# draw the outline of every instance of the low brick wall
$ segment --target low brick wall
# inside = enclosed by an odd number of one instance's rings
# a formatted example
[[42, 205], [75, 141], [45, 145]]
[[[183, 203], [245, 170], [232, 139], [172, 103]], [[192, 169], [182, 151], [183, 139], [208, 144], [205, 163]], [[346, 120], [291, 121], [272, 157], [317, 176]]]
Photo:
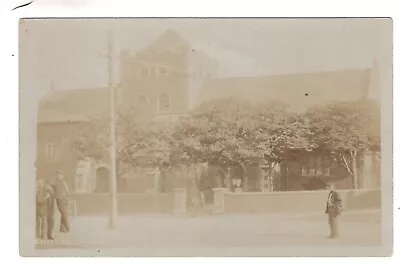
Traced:
[[[259, 213], [282, 212], [298, 212], [321, 211], [325, 210], [328, 193], [327, 191], [299, 191], [295, 192], [279, 192], [257, 193], [236, 193], [224, 192], [224, 213]], [[375, 209], [381, 207], [381, 190], [363, 190], [359, 191], [347, 190], [340, 190], [339, 192], [343, 201], [344, 210]]]
[[[117, 194], [118, 208], [118, 213], [121, 215], [125, 215], [137, 213], [173, 213], [173, 203], [174, 199], [172, 193], [164, 194], [156, 194], [158, 193], [151, 194], [146, 193], [146, 194]], [[110, 194], [78, 194], [73, 197], [75, 198], [77, 207], [77, 215], [104, 215], [109, 214], [110, 206]]]

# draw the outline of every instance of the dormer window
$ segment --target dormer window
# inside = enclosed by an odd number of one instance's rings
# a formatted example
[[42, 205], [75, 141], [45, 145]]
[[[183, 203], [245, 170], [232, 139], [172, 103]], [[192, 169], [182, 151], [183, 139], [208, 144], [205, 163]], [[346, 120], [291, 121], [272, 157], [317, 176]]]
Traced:
[[163, 112], [164, 111], [168, 111], [170, 108], [170, 102], [168, 96], [165, 94], [161, 94], [159, 97], [159, 111]]

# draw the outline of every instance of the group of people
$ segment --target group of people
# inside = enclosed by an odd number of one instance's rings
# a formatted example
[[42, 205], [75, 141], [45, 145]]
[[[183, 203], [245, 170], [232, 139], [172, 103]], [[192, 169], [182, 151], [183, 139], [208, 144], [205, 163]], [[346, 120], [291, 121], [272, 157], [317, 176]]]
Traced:
[[52, 241], [54, 238], [53, 232], [54, 232], [56, 208], [60, 213], [61, 217], [60, 226], [60, 232], [69, 232], [70, 228], [68, 214], [68, 202], [70, 194], [62, 172], [57, 170], [56, 179], [52, 181], [46, 181], [40, 178], [37, 182], [36, 195], [36, 237], [43, 240], [47, 239]]

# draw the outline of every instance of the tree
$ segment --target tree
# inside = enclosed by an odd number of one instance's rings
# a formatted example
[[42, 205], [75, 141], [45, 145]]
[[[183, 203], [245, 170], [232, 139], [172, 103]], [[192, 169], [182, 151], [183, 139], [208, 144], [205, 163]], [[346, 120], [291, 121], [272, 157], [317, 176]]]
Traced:
[[309, 141], [310, 130], [308, 125], [302, 117], [287, 112], [287, 106], [279, 102], [252, 103], [233, 98], [221, 98], [205, 103], [191, 113], [178, 127], [176, 139], [183, 149], [181, 155], [186, 155], [192, 163], [205, 161], [220, 165], [225, 174], [235, 166], [243, 170], [242, 177], [244, 181], [243, 186], [247, 186], [246, 166], [268, 166], [269, 174], [276, 163], [280, 163], [284, 159], [286, 148], [300, 148], [309, 149], [311, 145]]
[[[117, 170], [117, 176], [120, 177], [134, 168], [138, 166], [157, 167], [162, 167], [164, 162], [169, 162], [171, 151], [170, 147], [173, 127], [169, 124], [162, 124], [154, 122], [150, 117], [142, 116], [140, 110], [134, 107], [130, 107], [126, 109], [122, 109], [117, 112], [116, 128]], [[109, 117], [106, 115], [97, 118], [93, 118], [87, 123], [82, 132], [84, 134], [77, 136], [73, 144], [73, 149], [79, 158], [88, 157], [96, 160], [109, 161], [109, 144], [110, 146]]]
[[357, 159], [360, 153], [369, 150], [376, 151], [380, 149], [380, 111], [378, 103], [374, 101], [361, 101], [359, 102], [338, 102], [330, 105], [317, 107], [309, 110], [307, 113], [307, 117], [310, 121], [313, 133], [313, 138], [319, 147], [331, 151], [333, 155], [338, 157], [348, 172], [353, 178], [353, 188], [358, 188], [358, 172]]

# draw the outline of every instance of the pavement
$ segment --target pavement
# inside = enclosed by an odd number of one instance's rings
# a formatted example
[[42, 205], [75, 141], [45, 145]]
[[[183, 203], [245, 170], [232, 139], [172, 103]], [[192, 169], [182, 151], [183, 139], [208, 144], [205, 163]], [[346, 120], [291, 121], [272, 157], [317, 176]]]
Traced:
[[339, 239], [331, 240], [326, 238], [329, 234], [329, 230], [327, 216], [322, 212], [315, 212], [292, 214], [283, 213], [265, 214], [235, 214], [213, 215], [204, 214], [197, 216], [180, 217], [164, 214], [140, 214], [118, 217], [115, 230], [108, 230], [108, 217], [75, 217], [71, 219], [71, 233], [56, 233], [54, 241], [42, 241], [37, 245], [37, 249], [56, 248], [138, 248], [145, 249], [173, 247], [188, 247], [192, 248], [211, 247], [253, 247], [310, 245], [323, 246], [341, 245], [360, 246], [380, 246], [381, 233], [380, 210], [366, 210], [362, 211], [347, 212], [341, 215], [339, 227], [340, 235]]

